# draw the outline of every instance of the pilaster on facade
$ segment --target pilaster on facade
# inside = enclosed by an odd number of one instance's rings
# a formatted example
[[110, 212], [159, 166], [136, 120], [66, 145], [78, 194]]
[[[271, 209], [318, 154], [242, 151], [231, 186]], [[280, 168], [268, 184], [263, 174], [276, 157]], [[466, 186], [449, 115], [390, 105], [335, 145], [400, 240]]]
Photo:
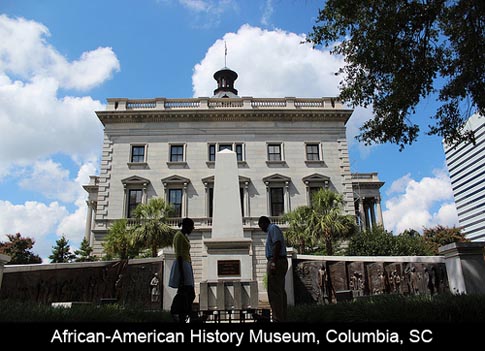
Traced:
[[110, 192], [110, 185], [112, 168], [113, 156], [113, 142], [105, 132], [103, 145], [99, 179], [98, 182], [98, 195], [95, 219], [98, 220], [103, 220], [108, 218], [108, 211]]
[[348, 148], [347, 142], [345, 138], [337, 140], [341, 174], [342, 190], [342, 194], [344, 202], [344, 214], [355, 214], [354, 205], [354, 200], [352, 188], [352, 179], [351, 174], [349, 157]]

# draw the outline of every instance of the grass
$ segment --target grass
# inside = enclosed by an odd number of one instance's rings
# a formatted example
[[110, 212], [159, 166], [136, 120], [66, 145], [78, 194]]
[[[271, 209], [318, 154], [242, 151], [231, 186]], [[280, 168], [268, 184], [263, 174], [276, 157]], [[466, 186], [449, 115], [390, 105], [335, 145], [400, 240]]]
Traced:
[[[414, 296], [392, 295], [384, 295], [362, 298], [355, 301], [330, 305], [305, 305], [293, 306], [289, 308], [289, 321], [296, 322], [324, 323], [331, 322], [355, 323], [374, 322], [401, 322], [405, 323], [434, 322], [454, 323], [459, 322], [485, 322], [485, 295], [445, 295], [432, 296], [426, 295]], [[135, 308], [123, 308], [117, 305], [104, 305], [100, 306], [88, 305], [77, 306], [73, 308], [54, 308], [50, 306], [24, 302], [3, 300], [0, 304], [0, 322], [57, 322], [61, 321], [72, 322], [150, 322], [163, 323], [172, 321], [170, 313], [165, 311], [146, 311]]]
[[163, 311], [146, 311], [135, 308], [124, 308], [115, 304], [109, 304], [100, 306], [86, 305], [76, 306], [72, 308], [56, 308], [46, 305], [24, 302], [4, 300], [0, 302], [0, 322], [93, 322], [171, 322], [172, 318], [169, 312]]

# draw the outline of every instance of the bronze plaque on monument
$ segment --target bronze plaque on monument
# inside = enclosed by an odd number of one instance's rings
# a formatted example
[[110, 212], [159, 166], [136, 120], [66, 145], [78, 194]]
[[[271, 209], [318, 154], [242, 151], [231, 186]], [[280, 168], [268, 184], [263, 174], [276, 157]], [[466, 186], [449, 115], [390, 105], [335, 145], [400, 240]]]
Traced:
[[240, 260], [218, 260], [217, 263], [217, 275], [220, 276], [240, 276], [241, 273], [240, 268]]

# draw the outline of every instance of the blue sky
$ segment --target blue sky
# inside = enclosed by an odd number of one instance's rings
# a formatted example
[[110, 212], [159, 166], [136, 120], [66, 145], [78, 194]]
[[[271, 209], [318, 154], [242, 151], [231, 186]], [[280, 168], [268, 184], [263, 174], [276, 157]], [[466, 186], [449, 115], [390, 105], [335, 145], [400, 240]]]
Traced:
[[[0, 240], [6, 240], [3, 234], [20, 232], [37, 240], [33, 251], [46, 258], [59, 235], [65, 234], [73, 247], [78, 247], [84, 233], [85, 217], [85, 192], [80, 185], [89, 183], [89, 175], [98, 174], [103, 128], [93, 111], [103, 110], [108, 97], [147, 98], [159, 97], [178, 98], [211, 96], [216, 86], [211, 74], [224, 66], [224, 40], [228, 48], [227, 65], [240, 74], [236, 84], [240, 96], [269, 97], [317, 97], [338, 95], [338, 78], [333, 74], [342, 64], [342, 59], [331, 55], [323, 48], [313, 49], [310, 45], [301, 43], [314, 26], [321, 0], [144, 0], [140, 1], [114, 0], [95, 1], [77, 0], [1, 0], [0, 5], [0, 131]], [[438, 224], [458, 225], [441, 139], [424, 135], [436, 105], [433, 98], [421, 102], [413, 121], [423, 126], [419, 141], [401, 152], [396, 145], [363, 146], [354, 139], [359, 126], [373, 114], [370, 110], [356, 108], [348, 124], [348, 138], [352, 172], [377, 172], [385, 184], [381, 191], [385, 226], [397, 233], [407, 228], [420, 229]]]

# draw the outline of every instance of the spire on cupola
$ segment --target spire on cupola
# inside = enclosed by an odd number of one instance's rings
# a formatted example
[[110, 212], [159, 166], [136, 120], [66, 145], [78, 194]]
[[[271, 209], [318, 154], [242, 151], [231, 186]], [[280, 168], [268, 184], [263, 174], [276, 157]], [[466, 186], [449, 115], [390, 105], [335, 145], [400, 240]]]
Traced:
[[217, 82], [218, 88], [214, 90], [214, 98], [238, 98], [238, 91], [234, 87], [234, 81], [238, 78], [238, 74], [227, 67], [227, 47], [225, 43], [225, 66], [214, 74], [214, 78]]

